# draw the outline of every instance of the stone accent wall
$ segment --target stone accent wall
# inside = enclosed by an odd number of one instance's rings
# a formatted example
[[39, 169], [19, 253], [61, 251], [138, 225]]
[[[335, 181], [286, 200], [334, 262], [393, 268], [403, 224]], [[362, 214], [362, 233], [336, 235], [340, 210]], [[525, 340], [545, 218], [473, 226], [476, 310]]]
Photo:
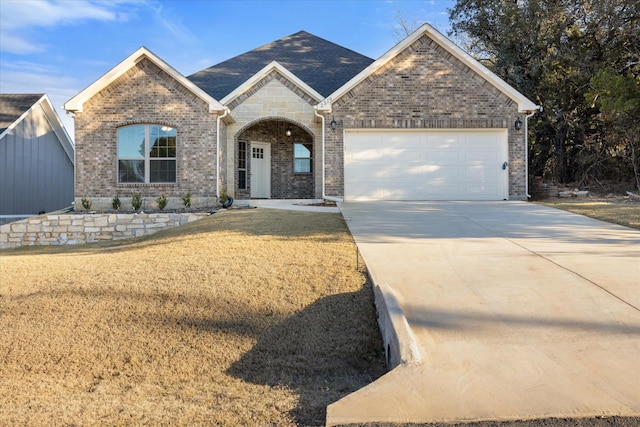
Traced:
[[160, 230], [180, 226], [204, 217], [205, 214], [182, 213], [128, 214], [117, 214], [59, 214], [43, 215], [0, 226], [0, 249], [22, 246], [45, 245], [58, 245], [87, 243], [108, 240], [116, 240], [150, 235]]
[[[226, 186], [228, 193], [238, 199], [250, 198], [250, 187], [245, 191], [239, 190], [237, 184], [237, 163], [238, 143], [240, 139], [250, 142], [254, 137], [253, 141], [271, 142], [272, 146], [272, 198], [322, 198], [322, 176], [321, 125], [313, 107], [320, 101], [312, 98], [285, 77], [276, 71], [273, 71], [231, 102], [232, 116], [235, 122], [226, 126], [226, 169], [235, 173], [228, 173]], [[290, 139], [294, 142], [314, 142], [314, 161], [312, 176], [293, 175], [283, 169], [286, 157], [279, 157], [284, 164], [276, 163], [275, 156], [280, 151], [278, 147], [282, 138]], [[285, 127], [279, 129], [277, 122], [282, 127], [284, 123], [290, 124], [293, 132], [291, 139], [284, 136]], [[286, 175], [273, 176], [275, 168]], [[291, 168], [293, 163], [293, 157], [290, 158]]]
[[[293, 168], [294, 164], [294, 143], [313, 143], [313, 136], [298, 126], [290, 124], [283, 120], [275, 120], [271, 119], [257, 123], [239, 135], [239, 139], [248, 141], [247, 177], [251, 177], [251, 142], [265, 142], [270, 143], [271, 149], [271, 198], [280, 199], [314, 199], [314, 173], [295, 174]], [[247, 178], [247, 190], [236, 189], [240, 198], [250, 198], [251, 186], [251, 179]], [[284, 134], [287, 127], [291, 128], [292, 134], [289, 138]]]
[[[216, 115], [208, 112], [208, 105], [149, 60], [145, 58], [85, 103], [82, 112], [77, 112], [75, 117], [76, 153], [75, 197], [78, 207], [82, 197], [110, 199], [117, 195], [121, 197], [139, 193], [154, 199], [162, 195], [179, 198], [191, 191], [192, 197], [215, 197], [216, 181]], [[177, 184], [119, 184], [117, 174], [117, 129], [122, 126], [145, 123], [167, 125], [177, 129]]]
[[[524, 130], [516, 131], [512, 126], [519, 114], [515, 102], [425, 35], [420, 38], [341, 98], [333, 101], [333, 112], [326, 117], [326, 169], [326, 193], [330, 196], [342, 197], [344, 193], [344, 161], [343, 157], [344, 129], [362, 128], [381, 129], [508, 129], [509, 171], [509, 193], [511, 199], [526, 199], [525, 145]], [[337, 129], [332, 131], [329, 124], [333, 117], [337, 123]]]
[[[299, 87], [277, 71], [272, 71], [266, 76], [232, 101], [227, 105], [231, 110], [235, 109], [241, 104], [247, 100], [252, 96], [256, 94], [266, 86], [270, 85], [272, 89], [269, 89], [273, 95], [280, 95], [280, 101], [284, 101], [286, 102], [278, 107], [286, 109], [286, 104], [288, 100], [281, 97], [284, 93], [288, 99], [290, 97], [289, 93], [294, 94], [308, 104], [314, 106], [321, 100], [315, 100]], [[271, 85], [269, 84], [275, 80], [281, 84], [279, 85]], [[283, 91], [280, 87], [280, 85], [287, 89], [287, 91]], [[284, 113], [290, 112], [285, 110]]]

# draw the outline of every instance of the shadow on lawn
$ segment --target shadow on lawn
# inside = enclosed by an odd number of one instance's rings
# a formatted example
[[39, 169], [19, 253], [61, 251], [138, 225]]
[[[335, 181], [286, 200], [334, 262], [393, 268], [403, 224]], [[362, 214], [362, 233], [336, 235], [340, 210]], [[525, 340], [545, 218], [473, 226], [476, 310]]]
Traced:
[[147, 236], [113, 240], [106, 240], [70, 245], [46, 245], [22, 246], [0, 250], [3, 256], [64, 254], [82, 255], [91, 254], [97, 250], [112, 252], [135, 250], [143, 248], [162, 246], [172, 243], [197, 239], [201, 237], [214, 239], [221, 238], [215, 233], [236, 233], [249, 236], [269, 236], [275, 239], [285, 241], [293, 237], [303, 237], [322, 242], [332, 242], [339, 238], [335, 235], [342, 232], [348, 233], [347, 227], [340, 213], [299, 212], [271, 209], [240, 209], [208, 216], [182, 226], [164, 229]]
[[299, 394], [299, 403], [291, 414], [297, 425], [325, 425], [326, 406], [372, 382], [386, 372], [383, 347], [375, 318], [371, 286], [369, 282], [358, 292], [327, 296], [323, 298], [259, 336], [257, 344], [226, 372], [230, 375], [255, 384], [288, 387]]

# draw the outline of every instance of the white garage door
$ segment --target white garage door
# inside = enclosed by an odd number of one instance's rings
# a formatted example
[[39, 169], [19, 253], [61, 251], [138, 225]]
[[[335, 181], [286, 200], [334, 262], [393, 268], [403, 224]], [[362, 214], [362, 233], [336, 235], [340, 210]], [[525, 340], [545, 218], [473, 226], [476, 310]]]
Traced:
[[351, 201], [362, 200], [506, 200], [508, 196], [508, 165], [507, 130], [462, 130], [439, 131], [395, 130], [369, 131], [351, 130], [345, 131], [344, 151], [345, 200]]

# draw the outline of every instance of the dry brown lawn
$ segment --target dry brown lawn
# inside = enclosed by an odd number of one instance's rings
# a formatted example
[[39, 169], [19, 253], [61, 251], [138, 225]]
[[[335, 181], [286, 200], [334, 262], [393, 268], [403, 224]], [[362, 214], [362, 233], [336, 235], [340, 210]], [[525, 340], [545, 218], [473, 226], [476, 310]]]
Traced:
[[327, 405], [376, 379], [385, 372], [383, 350], [375, 319], [371, 287], [363, 271], [356, 271], [356, 248], [340, 214], [292, 212], [261, 209], [222, 212], [179, 228], [162, 232], [145, 239], [79, 246], [24, 248], [0, 251], [0, 425], [228, 425], [323, 425]]
[[582, 198], [551, 198], [538, 201], [536, 203], [572, 212], [593, 218], [633, 228], [640, 230], [640, 202], [626, 197], [621, 196], [617, 197], [604, 197]]

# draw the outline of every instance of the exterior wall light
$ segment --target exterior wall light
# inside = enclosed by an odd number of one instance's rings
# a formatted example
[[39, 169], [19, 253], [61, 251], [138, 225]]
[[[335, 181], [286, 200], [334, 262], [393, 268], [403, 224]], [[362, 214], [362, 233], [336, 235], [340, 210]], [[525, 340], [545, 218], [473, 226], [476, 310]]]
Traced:
[[287, 127], [286, 131], [285, 132], [285, 133], [287, 137], [291, 137], [292, 133], [291, 127]]
[[337, 127], [337, 123], [333, 117], [332, 120], [330, 123], [330, 125], [333, 131], [335, 131]]
[[518, 117], [515, 122], [514, 125], [515, 129], [519, 131], [521, 129], [523, 121], [519, 118], [521, 117]]

